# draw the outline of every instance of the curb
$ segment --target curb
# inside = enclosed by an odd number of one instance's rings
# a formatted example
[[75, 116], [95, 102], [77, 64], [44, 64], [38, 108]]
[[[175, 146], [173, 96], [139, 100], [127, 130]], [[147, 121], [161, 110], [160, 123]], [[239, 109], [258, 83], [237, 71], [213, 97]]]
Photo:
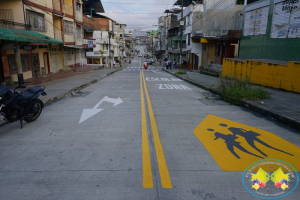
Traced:
[[[64, 98], [69, 94], [71, 94], [73, 92], [77, 92], [77, 91], [85, 88], [105, 78], [111, 75], [120, 70], [122, 70], [122, 68], [118, 69], [117, 69], [114, 71], [104, 75], [104, 76], [98, 79], [95, 79], [89, 82], [74, 88], [62, 94], [55, 96], [55, 97], [43, 100], [44, 106], [47, 106]], [[0, 123], [0, 127], [1, 127], [9, 123], [4, 121], [4, 123]]]
[[[257, 105], [250, 101], [244, 100], [243, 99], [240, 103], [240, 106], [259, 113], [263, 115], [273, 119], [277, 121], [290, 126], [296, 129], [300, 130], [300, 122], [288, 116], [286, 116], [276, 112], [276, 111], [268, 109], [264, 107]], [[179, 76], [180, 75], [175, 74], [164, 69], [162, 70], [164, 71], [175, 76], [176, 77], [189, 83], [196, 86], [209, 91], [215, 94], [220, 95], [221, 95], [221, 92], [205, 86], [200, 84], [184, 78]]]
[[108, 76], [109, 76], [118, 71], [122, 69], [118, 69], [114, 71], [104, 75], [104, 76], [98, 79], [95, 79], [89, 82], [74, 88], [64, 93], [59, 95], [52, 98], [43, 100], [44, 105], [47, 106], [66, 97], [67, 95], [73, 93], [71, 92], [76, 92], [89, 86], [103, 79]]

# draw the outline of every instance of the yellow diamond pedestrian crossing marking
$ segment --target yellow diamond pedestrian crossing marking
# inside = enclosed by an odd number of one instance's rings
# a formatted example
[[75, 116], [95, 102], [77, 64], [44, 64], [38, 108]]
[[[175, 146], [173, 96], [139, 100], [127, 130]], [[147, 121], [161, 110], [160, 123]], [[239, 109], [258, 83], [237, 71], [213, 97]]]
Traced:
[[195, 128], [194, 133], [196, 136], [205, 147], [223, 171], [243, 171], [252, 163], [259, 160], [269, 158], [282, 160], [292, 165], [299, 173], [300, 169], [300, 148], [293, 144], [277, 136], [272, 133], [243, 124], [212, 115], [207, 115], [207, 117]]

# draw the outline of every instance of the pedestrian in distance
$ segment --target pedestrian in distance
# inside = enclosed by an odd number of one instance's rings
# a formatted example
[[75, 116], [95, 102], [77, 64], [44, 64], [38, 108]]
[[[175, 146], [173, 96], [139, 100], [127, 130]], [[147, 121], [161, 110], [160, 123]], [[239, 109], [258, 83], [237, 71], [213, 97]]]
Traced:
[[173, 67], [173, 69], [176, 69], [177, 64], [176, 61], [177, 60], [174, 60]]

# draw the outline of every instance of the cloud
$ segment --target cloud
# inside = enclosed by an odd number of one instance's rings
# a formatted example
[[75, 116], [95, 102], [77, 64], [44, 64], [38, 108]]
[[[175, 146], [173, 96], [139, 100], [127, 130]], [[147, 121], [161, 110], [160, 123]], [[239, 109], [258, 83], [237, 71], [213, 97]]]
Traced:
[[[104, 3], [107, 2], [111, 2], [113, 1], [103, 1], [105, 13], [101, 13], [101, 14], [111, 18], [119, 23], [127, 24], [127, 29], [140, 29], [147, 30], [156, 29], [156, 27], [152, 26], [158, 24], [158, 18], [163, 15], [164, 9], [172, 8], [173, 0], [150, 0], [146, 1], [126, 0], [118, 0], [111, 3]], [[166, 5], [160, 5], [164, 3]]]

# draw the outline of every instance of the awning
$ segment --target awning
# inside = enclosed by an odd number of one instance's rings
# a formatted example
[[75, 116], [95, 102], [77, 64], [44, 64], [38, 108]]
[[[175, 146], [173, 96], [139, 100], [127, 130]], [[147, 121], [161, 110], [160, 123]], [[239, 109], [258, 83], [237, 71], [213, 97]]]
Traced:
[[28, 31], [24, 30], [7, 28], [2, 28], [1, 26], [0, 31], [0, 40], [13, 41], [19, 42], [38, 43], [57, 44], [63, 45], [63, 42], [61, 41], [50, 37], [39, 33], [34, 31]]
[[85, 47], [84, 46], [72, 45], [71, 45], [65, 45], [63, 46], [69, 48], [82, 49], [89, 49]]

